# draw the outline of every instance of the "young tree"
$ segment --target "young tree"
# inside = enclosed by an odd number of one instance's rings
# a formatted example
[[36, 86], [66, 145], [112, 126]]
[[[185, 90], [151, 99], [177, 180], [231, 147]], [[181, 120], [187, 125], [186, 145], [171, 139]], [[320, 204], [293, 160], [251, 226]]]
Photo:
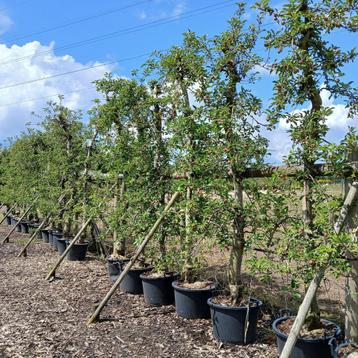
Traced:
[[[350, 82], [345, 82], [343, 70], [345, 64], [353, 61], [356, 55], [355, 50], [345, 51], [329, 41], [329, 35], [338, 30], [357, 31], [356, 5], [354, 1], [338, 0], [326, 0], [322, 1], [306, 0], [293, 0], [284, 4], [281, 9], [276, 9], [270, 5], [268, 0], [259, 2], [258, 7], [264, 15], [272, 17], [277, 26], [273, 30], [268, 30], [265, 39], [266, 48], [277, 49], [278, 55], [271, 67], [277, 77], [274, 83], [274, 95], [271, 109], [268, 113], [269, 120], [274, 123], [283, 118], [290, 126], [290, 133], [293, 144], [293, 149], [289, 157], [289, 163], [303, 164], [303, 171], [299, 179], [303, 182], [303, 220], [300, 226], [302, 233], [300, 242], [311, 246], [306, 252], [310, 253], [317, 249], [326, 233], [322, 231], [322, 227], [319, 223], [322, 212], [318, 200], [322, 200], [321, 191], [315, 179], [316, 174], [315, 165], [322, 157], [322, 145], [328, 130], [327, 123], [328, 116], [332, 113], [332, 109], [324, 105], [322, 99], [322, 91], [327, 91], [331, 97], [344, 99], [349, 109], [349, 115], [354, 116], [358, 109], [358, 97], [357, 90], [353, 88]], [[310, 314], [307, 320], [309, 330], [321, 326], [316, 298], [312, 305]], [[318, 264], [312, 259], [311, 263], [313, 272]]]

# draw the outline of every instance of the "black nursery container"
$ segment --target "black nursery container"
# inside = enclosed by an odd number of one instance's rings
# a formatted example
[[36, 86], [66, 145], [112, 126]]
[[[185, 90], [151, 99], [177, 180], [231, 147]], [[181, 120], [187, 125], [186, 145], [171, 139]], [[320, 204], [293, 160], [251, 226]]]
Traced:
[[[326, 320], [322, 320], [322, 322], [332, 324], [334, 325], [336, 329], [334, 335], [327, 336], [317, 339], [312, 339], [298, 338], [296, 343], [290, 356], [290, 358], [327, 358], [331, 357], [331, 348], [329, 343], [332, 338], [338, 337], [341, 331], [340, 327], [334, 323]], [[272, 327], [276, 335], [278, 348], [279, 353], [281, 354], [285, 343], [288, 337], [285, 333], [281, 332], [278, 327], [282, 322], [293, 317], [291, 316], [287, 317], [281, 317], [274, 321]]]
[[147, 304], [159, 306], [171, 305], [174, 304], [174, 290], [171, 283], [179, 278], [179, 273], [169, 273], [164, 276], [158, 277], [153, 277], [143, 274], [139, 275], [142, 280], [143, 287], [144, 299]]
[[15, 231], [17, 232], [21, 232], [21, 222], [16, 221], [15, 226], [17, 222], [18, 224], [16, 227]]
[[42, 229], [41, 232], [42, 239], [44, 243], [49, 243], [49, 234], [47, 229]]
[[60, 239], [57, 239], [57, 249], [60, 255], [62, 255], [66, 249], [67, 244], [65, 243], [67, 243], [67, 239], [62, 238], [58, 238]]
[[177, 314], [182, 317], [192, 319], [201, 319], [210, 318], [210, 308], [207, 302], [209, 298], [213, 297], [215, 286], [211, 284], [211, 288], [197, 289], [181, 287], [176, 280], [172, 285], [174, 289], [175, 299], [175, 305]]
[[13, 217], [11, 217], [11, 225], [16, 225], [17, 221], [17, 219]]
[[124, 263], [131, 261], [128, 259], [113, 259], [107, 258], [107, 270], [109, 278], [111, 282], [115, 282], [118, 277], [122, 271]]
[[48, 241], [51, 247], [52, 246], [53, 248], [53, 241], [52, 230], [50, 229], [48, 229], [48, 235], [49, 241]]
[[224, 343], [229, 343], [242, 345], [244, 344], [253, 343], [256, 339], [258, 315], [262, 302], [255, 299], [251, 299], [252, 306], [250, 305], [248, 316], [248, 329], [245, 341], [245, 323], [248, 309], [245, 307], [238, 307], [226, 306], [213, 303], [210, 297], [207, 302], [210, 308], [213, 327], [213, 333], [215, 338]]
[[58, 239], [61, 239], [63, 236], [62, 232], [54, 230], [53, 232], [52, 230], [52, 245], [55, 250], [58, 250]]
[[25, 221], [21, 221], [19, 227], [20, 225], [20, 231], [23, 233], [28, 234], [29, 232], [29, 227], [27, 222]]
[[134, 268], [130, 269], [126, 276], [124, 278], [120, 285], [120, 290], [123, 292], [134, 294], [142, 294], [143, 292], [143, 287], [142, 280], [140, 277], [141, 274], [151, 271], [153, 269], [150, 267], [147, 267], [143, 268]]
[[329, 343], [331, 349], [331, 353], [333, 358], [349, 358], [352, 353], [353, 353], [351, 349], [347, 348], [351, 345], [354, 345], [354, 352], [356, 353], [358, 350], [358, 343], [352, 342], [344, 342], [338, 345], [337, 346], [337, 342], [336, 338], [332, 338]]
[[[82, 243], [76, 243], [69, 251], [66, 256], [66, 258], [70, 261], [81, 261], [85, 260], [88, 247], [89, 243], [88, 242], [84, 242]], [[66, 243], [66, 245], [67, 247], [70, 243], [68, 240]]]
[[6, 219], [6, 223], [7, 225], [11, 225], [12, 220], [10, 216], [7, 216]]

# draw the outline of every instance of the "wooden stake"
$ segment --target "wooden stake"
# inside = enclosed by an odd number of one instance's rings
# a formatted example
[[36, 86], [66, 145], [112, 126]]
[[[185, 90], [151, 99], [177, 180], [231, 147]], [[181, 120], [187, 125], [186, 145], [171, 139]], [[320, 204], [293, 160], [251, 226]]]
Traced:
[[37, 200], [38, 197], [35, 198], [35, 199], [30, 205], [21, 217], [10, 231], [3, 240], [2, 243], [10, 242], [9, 241], [9, 239], [11, 235], [15, 230], [16, 228], [28, 213], [31, 209]]
[[66, 249], [55, 264], [46, 277], [46, 280], [48, 280], [56, 276], [55, 275], [56, 270], [60, 265], [66, 256], [67, 254], [76, 243], [89, 224], [90, 224], [93, 219], [91, 218], [89, 218], [82, 226], [74, 238], [67, 247]]
[[[311, 282], [303, 301], [299, 308], [297, 315], [286, 342], [279, 358], [289, 358], [298, 338], [303, 325], [310, 307], [311, 303], [320, 284], [324, 276], [327, 267], [320, 267], [318, 271]], [[357, 196], [358, 190], [358, 182], [353, 183], [347, 196], [344, 203], [339, 216], [334, 227], [335, 232], [338, 234], [340, 233], [347, 218], [353, 203]]]
[[1, 225], [10, 214], [15, 207], [16, 205], [15, 203], [5, 214], [5, 215], [0, 221], [0, 223]]
[[[347, 257], [351, 259], [350, 264], [351, 268], [349, 273], [346, 278], [345, 291], [345, 339], [348, 341], [358, 342], [358, 259], [357, 255], [347, 252]], [[353, 242], [358, 246], [358, 199], [352, 209], [352, 212], [346, 225], [348, 230], [351, 234]], [[352, 165], [358, 168], [358, 143], [355, 143], [355, 147], [348, 154], [348, 159]], [[347, 186], [348, 188], [348, 180], [345, 180]]]
[[[26, 256], [26, 251], [27, 249], [35, 238], [38, 232], [42, 231], [41, 230], [46, 224], [50, 218], [53, 214], [54, 213], [49, 213], [32, 235], [28, 241], [22, 249], [17, 256], [17, 257]], [[64, 194], [58, 199], [58, 203], [59, 205], [65, 196], [65, 194]], [[68, 203], [64, 204], [67, 205], [67, 204]]]
[[157, 230], [160, 226], [165, 216], [169, 211], [175, 202], [179, 195], [179, 192], [176, 192], [166, 206], [161, 215], [157, 220], [139, 247], [136, 253], [130, 261], [126, 266], [104, 298], [98, 306], [96, 310], [93, 314], [89, 319], [87, 324], [95, 323], [94, 322], [98, 321], [101, 312], [116, 290], [125, 277], [136, 261], [146, 246]]

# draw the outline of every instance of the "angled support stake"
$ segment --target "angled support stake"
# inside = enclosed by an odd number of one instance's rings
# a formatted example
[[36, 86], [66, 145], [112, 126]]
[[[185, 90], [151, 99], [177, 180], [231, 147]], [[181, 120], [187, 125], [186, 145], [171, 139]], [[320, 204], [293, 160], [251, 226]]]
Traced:
[[37, 196], [35, 199], [30, 205], [27, 209], [14, 226], [6, 236], [3, 240], [2, 243], [10, 242], [9, 241], [9, 239], [11, 235], [15, 230], [16, 228], [25, 217], [31, 209], [37, 200], [38, 198]]
[[179, 192], [175, 192], [171, 199], [166, 206], [161, 215], [157, 220], [139, 247], [136, 253], [130, 261], [126, 266], [104, 298], [98, 306], [96, 310], [93, 314], [88, 320], [87, 324], [91, 324], [98, 321], [101, 312], [116, 290], [138, 258], [146, 246], [157, 230], [160, 226], [164, 218], [171, 208], [175, 202], [179, 195]]
[[11, 206], [9, 210], [5, 213], [4, 217], [0, 220], [0, 223], [1, 225], [10, 214], [15, 207], [17, 205], [15, 204]]
[[[327, 267], [320, 267], [314, 277], [310, 284], [303, 301], [299, 308], [297, 315], [286, 342], [279, 358], [289, 358], [296, 343], [310, 307], [314, 296], [324, 276]], [[353, 203], [358, 195], [358, 182], [354, 182], [351, 187], [347, 195], [342, 208], [339, 216], [334, 226], [334, 231], [338, 234], [340, 233], [347, 218]]]
[[91, 222], [94, 219], [90, 218], [82, 225], [82, 226], [74, 238], [67, 247], [66, 249], [55, 264], [46, 277], [46, 280], [49, 280], [55, 277], [56, 270], [60, 265], [66, 256], [67, 254], [76, 243], [84, 231]]
[[[53, 214], [52, 212], [50, 213], [49, 213], [41, 223], [39, 227], [37, 228], [28, 241], [22, 249], [17, 256], [17, 257], [21, 257], [22, 256], [26, 257], [26, 251], [27, 249], [35, 238], [38, 232], [40, 232], [46, 224], [50, 218]], [[58, 203], [59, 205], [65, 196], [64, 193], [58, 200]], [[66, 202], [65, 206], [67, 204]]]

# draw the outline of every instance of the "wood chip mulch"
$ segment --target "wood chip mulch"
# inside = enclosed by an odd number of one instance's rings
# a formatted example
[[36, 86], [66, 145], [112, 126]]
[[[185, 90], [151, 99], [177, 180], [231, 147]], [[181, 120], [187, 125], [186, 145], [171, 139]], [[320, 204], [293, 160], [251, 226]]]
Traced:
[[[27, 258], [16, 258], [16, 254], [30, 236], [14, 232], [8, 244], [0, 245], [0, 358], [20, 358], [109, 357], [219, 357], [266, 358], [277, 357], [275, 340], [270, 330], [270, 321], [262, 320], [259, 323], [257, 343], [244, 346], [222, 345], [213, 338], [210, 320], [189, 320], [178, 317], [174, 307], [153, 307], [145, 304], [142, 296], [137, 296], [116, 292], [102, 313], [100, 322], [88, 327], [86, 322], [96, 305], [100, 302], [111, 286], [108, 278], [105, 264], [97, 259], [91, 258], [83, 262], [70, 262], [65, 260], [57, 271], [58, 278], [49, 283], [44, 278], [59, 256], [47, 245], [38, 240], [29, 248]], [[0, 225], [0, 239], [9, 231], [9, 227]]]

